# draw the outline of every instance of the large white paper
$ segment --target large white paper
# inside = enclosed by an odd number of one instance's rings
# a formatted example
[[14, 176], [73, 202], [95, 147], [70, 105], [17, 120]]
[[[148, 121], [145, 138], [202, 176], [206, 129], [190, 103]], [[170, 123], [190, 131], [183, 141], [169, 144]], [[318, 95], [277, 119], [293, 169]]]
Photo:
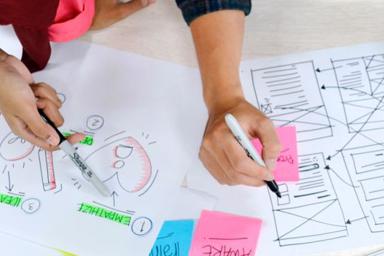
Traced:
[[0, 226], [3, 231], [81, 255], [148, 255], [164, 219], [174, 208], [181, 182], [190, 163], [190, 157], [198, 152], [197, 139], [190, 136], [194, 124], [189, 115], [195, 104], [192, 97], [200, 97], [198, 90], [194, 96], [187, 90], [192, 87], [201, 87], [197, 71], [160, 61], [84, 43], [74, 42], [55, 46], [50, 63], [46, 69], [34, 76], [36, 81], [43, 81], [55, 87], [64, 102], [62, 113], [66, 120], [65, 126], [60, 130], [70, 132], [77, 131], [92, 135], [94, 139], [93, 146], [79, 145], [79, 154], [86, 158], [87, 162], [110, 189], [112, 193], [108, 198], [101, 196], [82, 176], [79, 171], [64, 153], [59, 151], [52, 154], [38, 149], [11, 133], [2, 117], [0, 121]]
[[188, 176], [189, 186], [210, 191], [219, 198], [217, 209], [256, 216], [264, 220], [257, 255], [303, 255], [376, 244], [384, 241], [384, 55], [384, 44], [378, 43], [278, 57], [264, 60], [243, 62], [241, 72], [243, 86], [247, 99], [273, 120], [276, 126], [294, 125], [297, 129], [299, 158], [299, 168], [301, 180], [297, 183], [279, 183], [282, 196], [280, 200], [266, 189], [239, 187], [231, 188], [219, 186], [207, 173], [204, 167], [192, 169]]
[[41, 245], [37, 244], [33, 242], [21, 239], [13, 236], [9, 234], [0, 233], [0, 241], [1, 251], [2, 255], [13, 256], [20, 256], [24, 255], [33, 256], [63, 256], [59, 252]]

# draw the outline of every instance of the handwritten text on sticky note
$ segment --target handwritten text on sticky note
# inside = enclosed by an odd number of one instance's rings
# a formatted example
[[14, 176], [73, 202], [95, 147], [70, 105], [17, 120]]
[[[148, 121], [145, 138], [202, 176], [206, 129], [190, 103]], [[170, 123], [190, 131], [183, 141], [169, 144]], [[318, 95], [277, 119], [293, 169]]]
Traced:
[[189, 256], [199, 256], [203, 255], [208, 256], [224, 256], [228, 255], [247, 256], [254, 256], [256, 248], [262, 221], [258, 219], [249, 217], [245, 217], [213, 211], [203, 211], [198, 222], [192, 243], [192, 244]]
[[188, 251], [189, 251], [193, 234], [194, 224], [194, 220], [177, 220], [173, 221], [165, 221], [161, 229], [157, 239], [151, 251], [149, 256], [188, 256]]
[[[277, 159], [276, 167], [274, 171], [274, 176], [276, 181], [298, 181], [299, 179], [297, 148], [296, 129], [292, 126], [285, 127], [280, 127], [276, 129], [280, 142], [282, 146], [282, 149]], [[262, 145], [258, 139], [254, 139], [252, 142], [255, 147], [260, 154], [262, 154]]]

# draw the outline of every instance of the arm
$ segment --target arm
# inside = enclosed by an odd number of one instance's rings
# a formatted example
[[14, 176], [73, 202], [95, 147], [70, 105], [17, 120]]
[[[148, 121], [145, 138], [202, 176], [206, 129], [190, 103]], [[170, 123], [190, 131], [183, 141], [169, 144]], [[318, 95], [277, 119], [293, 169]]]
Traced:
[[[204, 99], [209, 113], [209, 117], [200, 152], [200, 158], [211, 173], [220, 183], [233, 185], [242, 184], [256, 186], [263, 185], [265, 180], [270, 180], [274, 178], [271, 172], [274, 168], [276, 159], [280, 149], [278, 139], [272, 123], [261, 112], [246, 101], [242, 91], [239, 74], [239, 67], [243, 40], [244, 24], [244, 12], [236, 10], [224, 10], [200, 16], [190, 24], [200, 68], [203, 85]], [[224, 117], [225, 113], [231, 113], [236, 116], [243, 128], [248, 133], [249, 137], [258, 137], [264, 145], [263, 156], [268, 168], [263, 168], [247, 157], [244, 151], [232, 136], [225, 124]]]
[[[43, 121], [38, 112], [37, 108], [43, 109], [46, 114], [58, 125], [62, 125], [63, 121], [59, 111], [61, 103], [54, 89], [45, 83], [34, 83], [32, 76], [24, 64], [19, 60], [0, 49], [0, 112], [4, 117], [13, 133], [42, 148], [48, 150], [54, 150], [59, 141], [59, 139], [55, 131]], [[82, 135], [76, 134], [69, 139], [73, 143], [77, 142], [82, 139]]]

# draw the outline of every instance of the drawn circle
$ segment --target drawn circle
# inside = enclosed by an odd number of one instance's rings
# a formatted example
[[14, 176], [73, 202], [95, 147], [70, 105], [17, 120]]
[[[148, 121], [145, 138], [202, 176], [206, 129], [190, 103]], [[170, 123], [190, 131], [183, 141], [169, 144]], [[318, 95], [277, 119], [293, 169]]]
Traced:
[[125, 163], [123, 160], [119, 160], [113, 163], [113, 168], [118, 169], [120, 169], [124, 167]]
[[66, 98], [65, 94], [61, 93], [57, 93], [58, 98], [60, 99], [61, 103], [65, 103], [66, 99]]
[[102, 116], [98, 115], [92, 115], [88, 117], [86, 123], [87, 128], [91, 130], [97, 130], [102, 128], [104, 124], [104, 118]]
[[41, 205], [41, 203], [39, 199], [33, 198], [31, 198], [26, 200], [22, 203], [21, 208], [24, 212], [28, 214], [32, 214], [36, 212], [40, 209]]
[[31, 144], [23, 139], [10, 132], [0, 143], [0, 157], [7, 161], [17, 161], [22, 159], [26, 157], [30, 154], [31, 154], [34, 149], [35, 146]]
[[133, 223], [132, 224], [131, 229], [134, 234], [138, 236], [143, 236], [147, 234], [152, 230], [153, 226], [152, 220], [146, 217], [140, 217], [136, 219], [135, 219]]

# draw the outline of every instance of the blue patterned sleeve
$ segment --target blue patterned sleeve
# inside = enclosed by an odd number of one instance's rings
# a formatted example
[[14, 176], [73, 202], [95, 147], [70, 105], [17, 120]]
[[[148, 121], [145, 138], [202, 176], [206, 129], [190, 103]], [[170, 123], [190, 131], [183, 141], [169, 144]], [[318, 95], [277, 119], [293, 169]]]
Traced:
[[242, 10], [247, 16], [251, 10], [251, 0], [176, 0], [177, 5], [181, 10], [183, 14], [185, 21], [189, 24], [195, 19], [205, 14], [213, 12], [220, 10]]

